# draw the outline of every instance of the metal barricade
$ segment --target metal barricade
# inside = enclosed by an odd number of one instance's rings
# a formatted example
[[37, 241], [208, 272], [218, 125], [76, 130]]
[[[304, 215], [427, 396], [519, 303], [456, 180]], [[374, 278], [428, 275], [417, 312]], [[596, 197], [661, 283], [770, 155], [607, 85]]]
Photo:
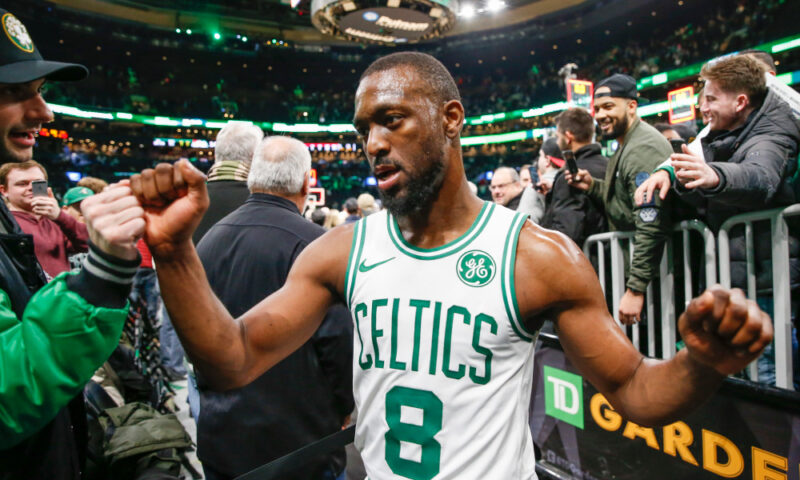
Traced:
[[[742, 214], [732, 217], [722, 224], [718, 237], [720, 274], [720, 283], [727, 287], [731, 287], [730, 232], [733, 227], [742, 226], [745, 230], [746, 272], [746, 296], [754, 301], [757, 297], [755, 249], [753, 235], [753, 222], [770, 221], [771, 242], [772, 291], [776, 385], [793, 391], [792, 339], [790, 258], [789, 253], [789, 232], [785, 218], [800, 215], [800, 203], [788, 207]], [[750, 378], [757, 382], [758, 378], [757, 362], [753, 362], [748, 368]]]
[[[633, 251], [631, 247], [634, 232], [607, 232], [590, 236], [584, 244], [583, 251], [590, 259], [593, 253], [597, 255], [596, 267], [601, 286], [609, 301], [611, 313], [618, 325], [625, 330], [635, 347], [650, 357], [670, 358], [675, 355], [677, 335], [676, 310], [677, 292], [675, 288], [675, 242], [672, 237], [666, 241], [664, 252], [660, 261], [658, 277], [654, 278], [648, 286], [645, 296], [646, 326], [647, 345], [642, 347], [640, 325], [625, 327], [619, 322], [619, 303], [625, 291], [625, 252], [632, 257]], [[703, 259], [701, 267], [705, 276], [705, 285], [716, 283], [716, 243], [712, 232], [705, 224], [697, 220], [682, 221], [674, 230], [679, 233], [682, 256], [681, 268], [684, 283], [682, 291], [684, 308], [694, 295], [694, 287], [692, 279], [698, 266], [692, 264], [690, 235], [693, 231], [699, 234], [703, 243]], [[610, 298], [607, 292], [609, 283], [611, 287]], [[605, 265], [610, 259], [610, 269]], [[609, 269], [610, 279], [605, 275]], [[657, 347], [660, 338], [660, 352]]]

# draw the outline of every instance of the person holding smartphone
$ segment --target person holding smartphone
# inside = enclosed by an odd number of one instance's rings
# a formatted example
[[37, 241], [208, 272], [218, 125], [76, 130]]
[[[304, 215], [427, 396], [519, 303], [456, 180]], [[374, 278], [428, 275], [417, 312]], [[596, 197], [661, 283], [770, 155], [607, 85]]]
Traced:
[[594, 129], [594, 119], [584, 108], [571, 108], [556, 116], [556, 138], [565, 160], [565, 166], [557, 172], [554, 178], [551, 191], [547, 195], [546, 209], [541, 223], [543, 227], [559, 231], [567, 235], [581, 247], [589, 235], [606, 231], [607, 225], [602, 207], [593, 202], [584, 192], [570, 187], [565, 177], [565, 172], [570, 171], [574, 176], [579, 168], [588, 171], [594, 178], [604, 178], [608, 160], [602, 155], [600, 144], [593, 143]]
[[48, 278], [53, 278], [62, 272], [70, 270], [68, 257], [73, 254], [87, 252], [89, 235], [86, 225], [78, 221], [61, 209], [47, 184], [46, 172], [43, 166], [34, 160], [24, 162], [4, 164], [0, 169], [0, 191], [7, 197], [9, 209], [24, 232], [33, 236], [35, 254]]

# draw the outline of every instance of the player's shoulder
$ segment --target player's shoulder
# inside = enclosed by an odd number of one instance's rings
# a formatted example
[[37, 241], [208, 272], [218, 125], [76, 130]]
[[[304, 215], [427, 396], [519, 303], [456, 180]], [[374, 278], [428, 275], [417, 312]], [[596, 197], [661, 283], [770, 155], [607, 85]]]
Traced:
[[583, 296], [592, 290], [591, 285], [598, 281], [593, 268], [577, 245], [568, 237], [561, 233], [541, 227], [528, 220], [521, 229], [517, 249], [514, 275], [520, 311], [524, 318], [534, 315], [558, 305], [563, 305]]
[[568, 237], [557, 231], [546, 229], [528, 219], [521, 228], [517, 249], [517, 268], [528, 263], [537, 265], [537, 270], [547, 267], [553, 263], [555, 268], [560, 268], [567, 264], [580, 262], [583, 258], [582, 250]]

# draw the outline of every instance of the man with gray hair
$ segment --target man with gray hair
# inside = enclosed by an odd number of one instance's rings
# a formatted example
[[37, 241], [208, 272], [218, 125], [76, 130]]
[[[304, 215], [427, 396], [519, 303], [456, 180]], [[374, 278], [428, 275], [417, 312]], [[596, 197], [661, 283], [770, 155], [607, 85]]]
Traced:
[[[233, 478], [340, 429], [354, 406], [352, 392], [352, 321], [347, 310], [340, 305], [331, 308], [321, 326], [308, 342], [274, 368], [243, 388], [222, 392], [212, 391], [200, 373], [197, 379], [201, 397], [197, 439], [199, 457], [203, 464], [206, 478], [211, 480]], [[214, 225], [198, 245], [198, 252], [211, 286], [225, 306], [233, 312], [243, 313], [283, 286], [292, 265], [302, 249], [326, 231], [301, 216], [309, 188], [310, 154], [304, 143], [289, 137], [274, 136], [265, 138], [256, 149], [247, 181], [251, 193], [243, 205]], [[335, 479], [344, 471], [345, 458], [343, 450], [311, 461], [302, 469], [282, 479]]]
[[208, 188], [211, 205], [193, 234], [193, 241], [196, 245], [205, 234], [215, 223], [241, 205], [247, 198], [249, 194], [246, 183], [253, 155], [257, 147], [265, 136], [259, 127], [245, 122], [230, 122], [217, 133], [215, 152], [215, 161], [208, 173]]
[[[217, 133], [215, 149], [215, 161], [208, 173], [207, 184], [210, 201], [210, 206], [191, 237], [196, 246], [205, 234], [214, 224], [244, 203], [248, 196], [247, 179], [255, 149], [264, 137], [262, 130], [253, 124], [244, 122], [230, 122]], [[162, 362], [169, 370], [172, 378], [182, 378], [188, 374], [184, 364], [184, 351], [169, 317], [167, 310], [163, 306], [159, 336]], [[189, 402], [192, 415], [196, 418], [199, 407], [196, 402], [197, 394], [194, 384], [194, 379], [190, 373], [189, 384]]]

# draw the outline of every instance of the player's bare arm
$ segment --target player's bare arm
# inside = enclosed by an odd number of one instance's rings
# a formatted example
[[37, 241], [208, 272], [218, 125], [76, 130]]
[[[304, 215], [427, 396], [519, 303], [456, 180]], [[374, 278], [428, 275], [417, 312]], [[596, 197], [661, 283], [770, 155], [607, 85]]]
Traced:
[[303, 344], [317, 328], [330, 304], [335, 301], [343, 289], [346, 265], [353, 229], [341, 228], [330, 232], [313, 243], [299, 256], [283, 288], [254, 307], [237, 320], [233, 318], [213, 293], [190, 237], [209, 204], [204, 175], [184, 160], [174, 165], [162, 164], [131, 178], [131, 188], [145, 210], [146, 223], [145, 238], [156, 262], [162, 297], [187, 353], [215, 389], [227, 389], [245, 385]]
[[687, 347], [668, 361], [648, 359], [636, 350], [610, 316], [595, 271], [576, 245], [563, 235], [542, 229], [529, 222], [522, 230], [518, 248], [515, 281], [520, 310], [532, 330], [543, 317], [555, 320], [561, 344], [568, 358], [594, 386], [606, 396], [617, 411], [630, 420], [643, 425], [665, 424], [680, 418], [706, 399], [717, 387], [725, 376], [739, 371], [758, 356], [772, 338], [772, 325], [769, 317], [760, 310], [754, 302], [746, 300], [741, 291], [712, 288], [693, 301], [679, 320], [679, 329]]

